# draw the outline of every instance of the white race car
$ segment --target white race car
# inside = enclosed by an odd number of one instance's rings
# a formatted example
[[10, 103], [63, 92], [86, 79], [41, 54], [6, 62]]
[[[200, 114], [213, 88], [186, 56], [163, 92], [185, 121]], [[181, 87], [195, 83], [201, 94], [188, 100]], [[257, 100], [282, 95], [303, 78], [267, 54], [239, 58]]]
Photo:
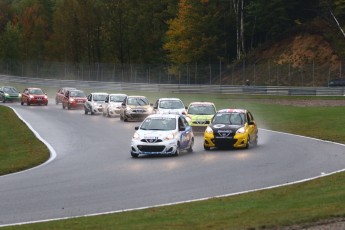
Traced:
[[103, 116], [106, 116], [110, 117], [115, 115], [119, 115], [121, 110], [121, 106], [123, 102], [127, 95], [125, 94], [110, 94], [106, 97], [104, 105], [102, 103]]
[[99, 92], [95, 92], [88, 95], [87, 100], [84, 105], [84, 108], [85, 114], [91, 113], [91, 115], [94, 115], [95, 113], [99, 113], [103, 112], [102, 105], [103, 104], [105, 103], [106, 96], [108, 95], [107, 93]]
[[159, 114], [186, 114], [186, 110], [185, 106], [182, 101], [178, 98], [159, 98], [155, 103], [153, 107], [154, 111], [152, 112]]
[[130, 152], [132, 157], [137, 157], [142, 154], [143, 155], [179, 155], [181, 150], [186, 150], [189, 152], [193, 152], [194, 139], [194, 135], [191, 127], [183, 115], [175, 114], [152, 114], [145, 119], [140, 126], [135, 128], [136, 130], [132, 139], [131, 144], [131, 148]]

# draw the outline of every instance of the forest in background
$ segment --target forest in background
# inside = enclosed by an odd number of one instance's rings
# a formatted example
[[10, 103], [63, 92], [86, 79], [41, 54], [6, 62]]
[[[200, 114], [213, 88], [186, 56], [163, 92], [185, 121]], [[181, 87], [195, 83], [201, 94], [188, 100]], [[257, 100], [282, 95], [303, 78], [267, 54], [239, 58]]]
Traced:
[[[345, 23], [345, 1], [341, 0], [187, 0], [0, 0], [0, 63], [6, 63], [6, 69], [12, 68], [19, 63], [39, 62], [52, 62], [93, 65], [97, 63], [106, 63], [123, 66], [134, 63], [149, 65], [159, 64], [178, 65], [191, 65], [193, 69], [198, 68], [203, 65], [213, 65], [234, 63], [247, 58], [251, 52], [267, 43], [280, 40], [296, 27], [308, 30], [306, 25], [314, 20], [319, 20], [345, 37], [342, 27]], [[344, 57], [344, 48], [337, 50], [337, 55]], [[207, 72], [211, 72], [211, 67], [207, 66]], [[334, 39], [329, 35], [328, 40]]]

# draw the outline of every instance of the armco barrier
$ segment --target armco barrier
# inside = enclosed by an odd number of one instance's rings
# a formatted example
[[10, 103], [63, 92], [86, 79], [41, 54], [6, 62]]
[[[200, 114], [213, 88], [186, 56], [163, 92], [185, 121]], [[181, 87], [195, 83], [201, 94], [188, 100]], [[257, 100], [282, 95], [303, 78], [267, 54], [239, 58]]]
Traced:
[[289, 87], [267, 86], [243, 86], [229, 85], [185, 84], [155, 84], [133, 83], [111, 82], [89, 81], [67, 80], [33, 78], [4, 75], [0, 75], [0, 82], [7, 83], [14, 83], [33, 86], [46, 86], [59, 88], [62, 87], [67, 86], [85, 89], [105, 90], [113, 92], [120, 91], [136, 91], [159, 92], [190, 93], [222, 94], [239, 94], [262, 95], [290, 95], [295, 96], [299, 95], [318, 96], [345, 96], [345, 87]]

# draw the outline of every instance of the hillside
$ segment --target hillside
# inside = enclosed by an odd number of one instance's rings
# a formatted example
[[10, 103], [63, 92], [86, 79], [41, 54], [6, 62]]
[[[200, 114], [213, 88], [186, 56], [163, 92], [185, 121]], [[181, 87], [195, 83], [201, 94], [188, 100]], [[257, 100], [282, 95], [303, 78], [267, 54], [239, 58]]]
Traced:
[[252, 85], [276, 85], [283, 86], [287, 85], [298, 86], [326, 86], [329, 79], [338, 78], [345, 75], [345, 64], [341, 64], [345, 56], [345, 39], [334, 26], [324, 21], [319, 20], [315, 20], [307, 24], [299, 25], [292, 29], [281, 35], [279, 40], [272, 41], [251, 52], [244, 61], [239, 61], [229, 68], [230, 70], [225, 74], [224, 81], [240, 84], [246, 79], [249, 79]]

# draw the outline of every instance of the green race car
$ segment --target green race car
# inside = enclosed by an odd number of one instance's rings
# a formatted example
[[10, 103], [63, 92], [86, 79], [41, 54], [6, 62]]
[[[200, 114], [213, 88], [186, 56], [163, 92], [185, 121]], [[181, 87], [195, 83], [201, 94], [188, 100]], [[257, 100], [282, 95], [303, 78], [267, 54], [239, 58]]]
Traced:
[[0, 101], [4, 103], [8, 101], [19, 101], [21, 97], [21, 95], [17, 90], [17, 89], [11, 86], [3, 86], [1, 87], [0, 88]]
[[189, 104], [187, 111], [187, 119], [189, 123], [192, 127], [194, 131], [198, 131], [203, 132], [210, 123], [211, 120], [216, 112], [217, 112], [214, 103], [208, 102], [193, 102]]

